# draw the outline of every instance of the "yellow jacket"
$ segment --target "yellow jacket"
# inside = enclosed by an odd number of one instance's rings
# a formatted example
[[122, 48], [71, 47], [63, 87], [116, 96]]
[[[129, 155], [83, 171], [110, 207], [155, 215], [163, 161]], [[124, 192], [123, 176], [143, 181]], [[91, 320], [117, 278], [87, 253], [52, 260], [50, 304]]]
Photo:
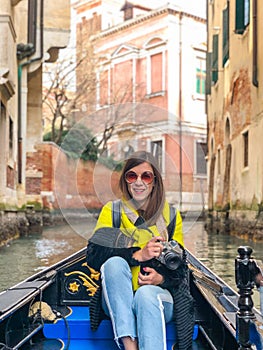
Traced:
[[[143, 248], [147, 243], [153, 236], [160, 236], [156, 225], [148, 227], [150, 231], [140, 228], [136, 227], [133, 222], [129, 219], [123, 208], [121, 210], [121, 218], [120, 229], [123, 233], [129, 237], [132, 237], [132, 247], [138, 247]], [[109, 227], [113, 227], [112, 202], [110, 201], [103, 207], [99, 216], [94, 232], [101, 228]], [[180, 244], [184, 247], [183, 236], [182, 223], [182, 219], [179, 211], [176, 209], [176, 223], [172, 239], [176, 240]], [[140, 269], [139, 265], [131, 268], [133, 277], [133, 287], [135, 291], [138, 287], [138, 274]], [[170, 208], [168, 202], [165, 202], [163, 212], [163, 216], [167, 227], [170, 222]], [[130, 207], [128, 208], [138, 215], [136, 211]]]

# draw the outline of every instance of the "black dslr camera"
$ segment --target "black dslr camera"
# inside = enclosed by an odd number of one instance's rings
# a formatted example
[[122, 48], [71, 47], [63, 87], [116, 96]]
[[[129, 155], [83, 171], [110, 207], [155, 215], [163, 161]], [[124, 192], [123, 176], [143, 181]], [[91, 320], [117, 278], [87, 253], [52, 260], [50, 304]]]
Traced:
[[159, 241], [162, 245], [163, 246], [163, 250], [159, 257], [155, 258], [169, 269], [172, 270], [176, 270], [180, 265], [183, 261], [183, 251], [179, 244], [174, 240], [172, 240], [168, 242]]

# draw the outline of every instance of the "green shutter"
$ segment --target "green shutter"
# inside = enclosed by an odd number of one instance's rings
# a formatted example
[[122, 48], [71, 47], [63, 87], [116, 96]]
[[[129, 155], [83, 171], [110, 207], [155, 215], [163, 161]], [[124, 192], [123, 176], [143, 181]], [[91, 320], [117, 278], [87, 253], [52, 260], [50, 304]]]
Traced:
[[200, 74], [201, 70], [198, 68], [196, 68], [196, 92], [199, 93], [200, 93], [201, 89], [201, 83]]
[[212, 69], [211, 65], [212, 59], [212, 54], [211, 52], [207, 52], [206, 59], [206, 95], [210, 95], [211, 93], [211, 86], [212, 78], [211, 69]]
[[214, 35], [213, 36], [213, 44], [212, 61], [212, 82], [215, 83], [217, 82], [218, 78], [218, 34]]
[[229, 2], [227, 2], [227, 7], [224, 11], [223, 9], [223, 56], [223, 63], [222, 61], [223, 68], [229, 57]]
[[236, 0], [236, 15], [235, 32], [238, 34], [243, 34], [244, 30], [244, 0]]
[[250, 20], [250, 0], [236, 0], [236, 14], [235, 33], [238, 34], [243, 34], [245, 30], [245, 29], [248, 25]]
[[206, 89], [205, 91], [206, 83], [206, 77], [205, 79], [206, 75], [206, 71], [204, 70], [202, 70], [202, 74], [201, 87], [201, 93], [204, 94], [205, 94], [205, 93]]

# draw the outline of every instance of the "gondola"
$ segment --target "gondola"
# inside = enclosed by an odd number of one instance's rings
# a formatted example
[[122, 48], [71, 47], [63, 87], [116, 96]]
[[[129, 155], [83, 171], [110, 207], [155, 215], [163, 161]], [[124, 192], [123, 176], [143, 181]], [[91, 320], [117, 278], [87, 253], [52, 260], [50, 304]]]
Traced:
[[[78, 252], [34, 275], [0, 294], [0, 350], [16, 349], [27, 350], [90, 350], [97, 349], [118, 350], [113, 340], [113, 334], [110, 320], [106, 319], [102, 321], [97, 331], [91, 331], [89, 321], [89, 307], [90, 301], [97, 288], [98, 278], [98, 272], [89, 267], [86, 262], [86, 248]], [[251, 256], [250, 247], [239, 247], [240, 255], [235, 261], [239, 294], [203, 264], [187, 250], [187, 257], [189, 268], [189, 286], [194, 299], [195, 317], [195, 323], [193, 335], [193, 349], [223, 349], [227, 350], [244, 349], [262, 349], [263, 321], [261, 313], [254, 308], [251, 296], [253, 287], [253, 268], [255, 263]], [[176, 349], [176, 326], [171, 322], [167, 327], [167, 350]]]

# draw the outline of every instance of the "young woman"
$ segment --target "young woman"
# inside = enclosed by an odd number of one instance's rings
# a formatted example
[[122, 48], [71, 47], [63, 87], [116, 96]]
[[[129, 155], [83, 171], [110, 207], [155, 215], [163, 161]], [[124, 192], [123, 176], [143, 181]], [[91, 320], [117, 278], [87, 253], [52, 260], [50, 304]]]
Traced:
[[[166, 200], [162, 178], [154, 157], [149, 153], [143, 151], [134, 153], [126, 162], [121, 175], [119, 184], [122, 195], [120, 206], [120, 213], [115, 211], [113, 202], [107, 203], [102, 209], [92, 237], [89, 242], [87, 252], [87, 264], [101, 272], [102, 290], [100, 297], [95, 298], [96, 304], [100, 303], [105, 314], [111, 318], [116, 343], [121, 348], [128, 350], [166, 350], [166, 323], [174, 319], [176, 323], [179, 349], [191, 349], [193, 322], [192, 298], [188, 290], [186, 279], [187, 268], [183, 246], [182, 220], [179, 211], [172, 211]], [[98, 318], [98, 307], [91, 307], [91, 320]], [[116, 215], [120, 217], [118, 227], [114, 227], [114, 222]], [[97, 315], [92, 315], [93, 310], [97, 310]], [[172, 241], [172, 246], [167, 242]]]

